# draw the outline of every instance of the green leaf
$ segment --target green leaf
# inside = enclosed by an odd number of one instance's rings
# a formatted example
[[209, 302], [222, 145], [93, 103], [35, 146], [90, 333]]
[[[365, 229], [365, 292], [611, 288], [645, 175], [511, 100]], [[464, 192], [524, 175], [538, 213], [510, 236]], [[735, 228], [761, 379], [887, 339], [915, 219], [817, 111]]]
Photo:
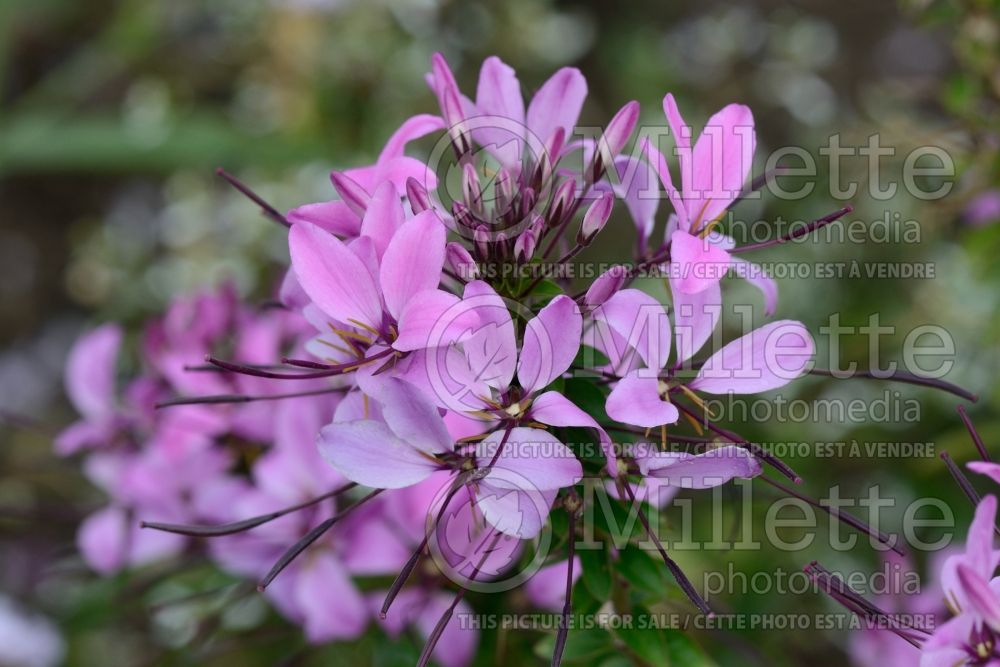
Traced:
[[[664, 632], [639, 627], [633, 623], [630, 627], [617, 628], [615, 632], [626, 645], [643, 663], [652, 667], [661, 667], [672, 664], [670, 649]], [[685, 661], [675, 664], [689, 665]]]
[[688, 667], [712, 667], [716, 664], [704, 651], [699, 645], [694, 642], [690, 635], [680, 630], [672, 629], [660, 630], [668, 647], [671, 663]]
[[663, 591], [666, 584], [665, 573], [665, 567], [659, 558], [655, 558], [648, 551], [641, 549], [636, 546], [631, 545], [619, 552], [617, 568], [637, 591], [645, 593], [651, 593], [662, 598]]
[[598, 549], [582, 549], [577, 551], [582, 565], [582, 574], [581, 579], [584, 585], [597, 600], [606, 600], [610, 597], [612, 585], [612, 571], [608, 556], [609, 552], [605, 545]]
[[[563, 655], [563, 663], [577, 663], [594, 664], [599, 657], [614, 650], [613, 638], [611, 634], [601, 628], [573, 629], [572, 626], [568, 633]], [[537, 656], [545, 660], [550, 660], [555, 646], [555, 634], [551, 634], [539, 641], [534, 647], [534, 651]]]

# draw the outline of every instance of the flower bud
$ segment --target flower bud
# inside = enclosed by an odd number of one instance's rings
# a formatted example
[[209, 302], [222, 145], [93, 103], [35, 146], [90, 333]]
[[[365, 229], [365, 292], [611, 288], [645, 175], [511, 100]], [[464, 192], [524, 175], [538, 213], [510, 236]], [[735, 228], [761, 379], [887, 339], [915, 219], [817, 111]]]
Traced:
[[552, 201], [547, 216], [548, 224], [553, 227], [557, 226], [568, 212], [570, 210], [577, 192], [576, 183], [570, 179], [566, 179], [559, 184], [554, 192]]
[[371, 198], [369, 194], [362, 186], [345, 174], [341, 172], [333, 171], [330, 175], [331, 182], [341, 198], [354, 213], [363, 217]]
[[491, 238], [489, 228], [484, 224], [480, 224], [475, 230], [473, 239], [478, 256], [482, 260], [488, 259], [490, 255]]
[[406, 195], [413, 213], [416, 214], [432, 208], [432, 204], [429, 194], [424, 186], [413, 177], [409, 177], [406, 182]]
[[511, 205], [514, 199], [514, 184], [508, 169], [500, 167], [494, 179], [494, 209], [501, 215], [505, 214]]
[[482, 193], [480, 181], [475, 168], [472, 164], [468, 162], [464, 164], [462, 174], [462, 185], [463, 199], [472, 211], [482, 212]]
[[585, 246], [590, 244], [593, 239], [603, 228], [607, 222], [613, 209], [614, 197], [613, 192], [608, 191], [603, 193], [599, 199], [592, 203], [585, 214], [578, 233], [577, 242], [581, 245]]
[[630, 137], [637, 123], [640, 109], [639, 102], [631, 101], [622, 107], [610, 121], [602, 136], [599, 138], [590, 175], [594, 182], [598, 180], [603, 176], [606, 165], [612, 164], [614, 160], [622, 150]]
[[473, 258], [466, 248], [457, 242], [449, 242], [446, 246], [446, 265], [450, 270], [464, 280], [472, 280], [478, 277], [479, 273], [478, 266]]
[[619, 265], [611, 268], [596, 278], [585, 294], [584, 303], [587, 307], [594, 308], [602, 304], [619, 291], [624, 285], [627, 273], [626, 267]]
[[514, 257], [517, 262], [523, 264], [530, 262], [534, 254], [537, 244], [537, 237], [533, 228], [528, 228], [517, 237], [514, 247]]

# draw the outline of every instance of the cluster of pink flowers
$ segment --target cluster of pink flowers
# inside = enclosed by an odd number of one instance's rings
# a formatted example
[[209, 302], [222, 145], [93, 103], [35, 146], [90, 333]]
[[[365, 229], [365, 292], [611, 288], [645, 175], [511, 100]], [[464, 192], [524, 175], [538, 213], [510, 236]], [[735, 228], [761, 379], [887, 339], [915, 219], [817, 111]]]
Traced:
[[[655, 503], [659, 489], [705, 488], [760, 474], [762, 461], [794, 480], [794, 472], [739, 435], [712, 423], [700, 394], [753, 394], [782, 387], [806, 371], [815, 345], [802, 323], [778, 319], [722, 346], [693, 366], [692, 359], [717, 336], [723, 309], [721, 281], [747, 251], [716, 228], [747, 187], [755, 145], [753, 116], [745, 105], [729, 105], [710, 118], [696, 139], [668, 94], [663, 109], [680, 158], [676, 166], [647, 138], [626, 156], [640, 114], [637, 102], [627, 103], [596, 137], [575, 130], [588, 88], [579, 70], [564, 67], [541, 86], [526, 107], [515, 71], [493, 56], [483, 63], [474, 100], [462, 94], [444, 58], [435, 55], [428, 81], [440, 104], [440, 115], [415, 115], [390, 137], [375, 164], [330, 174], [337, 198], [269, 215], [287, 226], [291, 265], [280, 286], [280, 307], [261, 310], [238, 303], [229, 290], [179, 300], [142, 334], [142, 369], [120, 395], [114, 390], [121, 329], [108, 325], [83, 337], [72, 354], [66, 375], [69, 394], [84, 419], [65, 431], [57, 445], [64, 454], [86, 451], [85, 469], [112, 501], [80, 528], [80, 549], [96, 570], [107, 572], [180, 552], [194, 535], [207, 537], [210, 557], [228, 571], [255, 578], [277, 608], [316, 642], [355, 637], [376, 617], [391, 635], [412, 624], [429, 639], [421, 663], [432, 657], [448, 667], [466, 664], [474, 652], [476, 634], [452, 621], [465, 608], [465, 589], [501, 576], [545, 526], [553, 506], [570, 516], [569, 555], [551, 555], [526, 586], [535, 603], [568, 614], [572, 585], [581, 570], [572, 549], [581, 500], [575, 489], [585, 476], [603, 478], [616, 498]], [[623, 201], [639, 235], [634, 262], [611, 268], [577, 295], [531, 268], [567, 265], [600, 235], [626, 233], [607, 224], [616, 200]], [[583, 409], [563, 390], [568, 377], [583, 378], [603, 394], [607, 416]], [[630, 284], [651, 269], [668, 279], [670, 307]], [[430, 164], [405, 154], [408, 143], [432, 134], [445, 149]], [[392, 587], [375, 595], [358, 590], [354, 578], [398, 573]], [[659, 552], [684, 591], [706, 613], [708, 606], [662, 547]], [[418, 560], [430, 550], [444, 576], [408, 581]], [[665, 429], [683, 418], [715, 438], [668, 438]], [[755, 276], [769, 317], [778, 309], [776, 285]], [[663, 442], [615, 443], [609, 433], [647, 434], [655, 427]], [[591, 434], [600, 453], [596, 458], [566, 435], [571, 426]], [[666, 227], [662, 242], [651, 239], [658, 219]], [[453, 160], [458, 169], [443, 175], [441, 160]], [[850, 210], [843, 209], [816, 222], [824, 225]], [[556, 647], [557, 662], [566, 634], [563, 626]], [[663, 193], [673, 212], [659, 213]]]

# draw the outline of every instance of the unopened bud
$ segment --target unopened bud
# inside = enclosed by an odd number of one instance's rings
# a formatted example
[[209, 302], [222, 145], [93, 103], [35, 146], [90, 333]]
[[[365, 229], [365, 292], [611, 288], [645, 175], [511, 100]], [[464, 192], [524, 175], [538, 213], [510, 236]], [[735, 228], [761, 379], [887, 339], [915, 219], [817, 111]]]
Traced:
[[333, 171], [330, 175], [331, 182], [341, 198], [354, 213], [363, 217], [371, 199], [371, 195], [359, 184], [354, 180], [342, 172]]
[[577, 189], [575, 181], [569, 179], [565, 179], [557, 186], [553, 196], [547, 217], [549, 225], [553, 227], [557, 226], [568, 213], [570, 210], [576, 195]]
[[462, 186], [463, 198], [466, 204], [473, 210], [478, 212], [482, 211], [482, 193], [480, 181], [475, 168], [472, 164], [468, 162], [464, 164], [462, 174]]
[[446, 264], [450, 270], [464, 280], [472, 280], [478, 277], [479, 273], [478, 266], [473, 258], [466, 248], [457, 242], [449, 242], [446, 246]]
[[631, 135], [637, 123], [640, 109], [639, 102], [631, 101], [622, 107], [611, 120], [598, 142], [598, 146], [594, 156], [594, 161], [591, 171], [591, 177], [595, 182], [603, 176], [606, 165], [612, 164], [624, 147]]
[[578, 233], [577, 242], [581, 245], [588, 246], [595, 236], [603, 229], [609, 218], [612, 211], [614, 200], [614, 194], [607, 190], [599, 199], [592, 203], [585, 214]]
[[409, 177], [406, 182], [406, 195], [413, 213], [416, 214], [432, 208], [432, 204], [429, 194], [424, 186], [413, 177]]
[[489, 229], [484, 223], [475, 229], [473, 241], [478, 255], [481, 260], [488, 259], [490, 255], [491, 238]]
[[530, 262], [534, 254], [537, 244], [537, 236], [531, 227], [517, 237], [514, 247], [514, 257], [517, 262], [523, 264]]
[[611, 268], [596, 278], [586, 293], [584, 299], [584, 304], [589, 307], [593, 308], [602, 304], [619, 291], [624, 285], [627, 273], [625, 266], [618, 265]]

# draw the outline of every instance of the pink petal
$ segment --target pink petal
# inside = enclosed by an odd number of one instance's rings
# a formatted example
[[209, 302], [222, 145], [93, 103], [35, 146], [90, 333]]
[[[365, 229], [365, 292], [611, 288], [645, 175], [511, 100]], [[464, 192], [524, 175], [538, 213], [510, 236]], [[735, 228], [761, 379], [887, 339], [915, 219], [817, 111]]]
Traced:
[[364, 599], [354, 585], [343, 567], [330, 552], [312, 553], [305, 559], [296, 579], [294, 596], [303, 619], [306, 638], [312, 643], [322, 643], [334, 640], [354, 639], [362, 634], [370, 618], [368, 609]]
[[750, 109], [744, 105], [730, 104], [712, 116], [707, 123], [694, 146], [691, 188], [685, 187], [684, 194], [689, 215], [692, 221], [692, 231], [719, 217], [740, 193], [751, 169], [756, 140], [753, 115]]
[[593, 308], [602, 304], [624, 287], [627, 271], [624, 266], [617, 265], [612, 267], [596, 278], [588, 289], [583, 302], [588, 306]]
[[656, 171], [648, 162], [630, 157], [620, 157], [615, 162], [621, 184], [615, 187], [616, 194], [623, 198], [639, 234], [639, 247], [645, 250], [646, 242], [652, 233], [655, 223], [655, 217], [659, 203], [659, 192]]
[[[379, 164], [391, 159], [403, 156], [407, 144], [434, 132], [444, 129], [444, 121], [441, 117], [427, 114], [418, 114], [407, 119], [389, 138], [379, 156]], [[393, 183], [401, 193], [405, 188], [400, 188], [398, 184]]]
[[361, 226], [361, 234], [372, 239], [378, 259], [381, 260], [391, 240], [403, 223], [405, 215], [400, 197], [398, 192], [391, 182], [384, 182], [377, 187], [366, 211]]
[[582, 317], [575, 302], [565, 295], [559, 295], [541, 310], [538, 315], [527, 323], [517, 373], [518, 379], [526, 394], [545, 387], [567, 370], [572, 363], [578, 351], [582, 334]]
[[690, 294], [677, 288], [673, 281], [670, 282], [673, 305], [674, 325], [677, 348], [677, 357], [676, 362], [678, 366], [694, 356], [711, 336], [716, 327], [721, 315], [722, 307], [721, 289], [719, 284], [715, 283], [698, 293]]
[[559, 70], [540, 87], [531, 100], [527, 111], [526, 124], [539, 143], [543, 144], [551, 138], [557, 129], [563, 128], [566, 138], [570, 136], [577, 123], [583, 104], [588, 92], [586, 80], [578, 69], [566, 67]]
[[463, 296], [463, 302], [474, 308], [480, 319], [480, 324], [476, 331], [464, 341], [463, 346], [470, 367], [479, 379], [492, 387], [503, 390], [510, 386], [517, 364], [517, 352], [516, 335], [513, 322], [506, 304], [486, 282], [476, 280], [466, 285]]
[[731, 261], [729, 253], [705, 240], [681, 230], [677, 230], [671, 237], [671, 280], [675, 283], [678, 290], [692, 294], [696, 294], [719, 282], [729, 269]]
[[752, 478], [761, 473], [760, 463], [743, 448], [733, 445], [729, 445], [710, 450], [704, 453], [695, 455], [684, 452], [667, 452], [649, 451], [646, 457], [637, 460], [642, 474], [662, 480], [666, 480], [672, 485], [682, 488], [702, 489], [722, 485], [735, 477]]
[[365, 264], [340, 240], [316, 226], [308, 224], [295, 224], [289, 234], [289, 240], [292, 265], [301, 286], [312, 301], [331, 318], [343, 323], [353, 320], [378, 329], [382, 323], [382, 312], [379, 292]]
[[730, 255], [730, 260], [735, 270], [737, 276], [743, 278], [761, 292], [764, 298], [765, 316], [771, 316], [776, 312], [778, 295], [778, 287], [776, 282], [764, 273], [761, 266], [743, 259], [735, 255]]
[[330, 201], [307, 204], [294, 208], [287, 212], [286, 219], [292, 223], [306, 223], [315, 225], [331, 233], [345, 237], [353, 237], [359, 233], [361, 225], [361, 217], [355, 212], [342, 200], [334, 200]]
[[649, 163], [658, 175], [678, 219], [679, 225], [684, 229], [688, 229], [689, 221], [686, 207], [681, 197], [681, 192], [674, 186], [668, 165], [662, 153], [652, 145], [648, 137], [641, 139], [640, 147]]
[[428, 399], [425, 393], [412, 384], [391, 376], [380, 375], [372, 378], [370, 385], [373, 397], [381, 403], [383, 419], [395, 435], [413, 447], [429, 454], [452, 452], [454, 443], [437, 408]]
[[983, 474], [988, 476], [995, 482], [1000, 484], [1000, 464], [990, 462], [974, 461], [967, 464], [967, 468], [979, 474]]
[[[623, 337], [627, 348], [634, 348], [648, 367], [659, 370], [665, 366], [670, 355], [671, 343], [670, 321], [664, 306], [652, 296], [636, 289], [623, 289], [612, 296], [601, 306], [594, 311], [593, 317], [608, 324], [616, 333]], [[617, 356], [624, 356], [627, 350], [622, 350]]]
[[[512, 429], [494, 467], [483, 480], [498, 488], [545, 491], [556, 490], [576, 484], [583, 476], [582, 466], [570, 449], [549, 432], [536, 428], [517, 427]], [[487, 465], [494, 455], [503, 436], [503, 430], [492, 433], [477, 446], [476, 452], [478, 465], [482, 467]]]
[[425, 211], [403, 224], [388, 245], [382, 260], [380, 272], [380, 281], [387, 309], [392, 316], [399, 319], [408, 302], [416, 293], [436, 288], [440, 281], [445, 252], [445, 228], [434, 211]]
[[528, 413], [531, 419], [550, 426], [591, 428], [596, 431], [604, 452], [609, 472], [613, 475], [617, 474], [616, 463], [616, 455], [610, 437], [594, 418], [558, 392], [550, 391], [540, 395], [533, 400]]
[[65, 383], [67, 393], [74, 406], [85, 417], [96, 420], [109, 417], [115, 413], [115, 392], [117, 360], [123, 337], [122, 329], [117, 324], [106, 324], [79, 338], [71, 350], [66, 364]]
[[351, 481], [374, 488], [402, 488], [416, 483], [430, 476], [439, 466], [424, 453], [394, 435], [386, 425], [372, 420], [362, 420], [351, 422], [335, 422], [323, 428], [319, 438], [320, 452], [326, 460]]
[[801, 375], [812, 358], [814, 351], [814, 343], [806, 328], [799, 322], [788, 320], [780, 320], [759, 328], [725, 346], [706, 361], [695, 379], [688, 384], [689, 388], [712, 394], [736, 393], [747, 394], [757, 393], [781, 387]]
[[126, 546], [127, 520], [125, 511], [112, 507], [107, 507], [85, 518], [80, 526], [77, 537], [77, 545], [84, 559], [91, 568], [102, 574], [109, 574], [119, 570], [126, 562]]
[[647, 428], [675, 423], [679, 417], [678, 409], [668, 401], [660, 397], [659, 386], [660, 382], [657, 377], [648, 377], [649, 369], [640, 369], [625, 376], [615, 385], [606, 401], [606, 409], [609, 417], [619, 422]]
[[506, 165], [515, 165], [520, 163], [522, 158], [524, 123], [524, 105], [520, 90], [520, 84], [513, 69], [506, 65], [497, 56], [486, 58], [482, 66], [477, 89], [476, 107], [480, 113], [487, 117], [476, 121], [474, 134], [478, 143], [493, 152], [500, 161]]
[[477, 329], [480, 321], [475, 309], [471, 308], [456, 296], [441, 290], [431, 289], [414, 294], [409, 300], [399, 320], [399, 334], [393, 345], [394, 350], [411, 351], [449, 345], [469, 335]]

